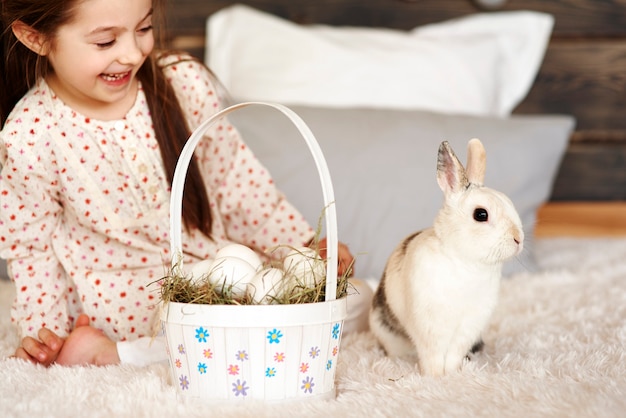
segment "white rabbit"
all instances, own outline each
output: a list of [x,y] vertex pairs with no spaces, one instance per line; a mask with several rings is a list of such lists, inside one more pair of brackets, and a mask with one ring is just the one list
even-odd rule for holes
[[401,242],[389,258],[372,304],[370,315],[370,328],[388,355],[402,357],[416,355],[421,373],[425,375],[442,375],[458,370],[469,352],[483,347],[481,333],[485,327],[497,302],[503,261],[522,252],[524,235],[520,218],[510,199],[500,192],[483,186],[486,164],[485,150],[479,139],[471,139],[468,145],[467,170],[463,167],[446,141],[439,146],[437,166],[437,181],[444,194],[444,204],[435,218],[433,227],[410,235]]

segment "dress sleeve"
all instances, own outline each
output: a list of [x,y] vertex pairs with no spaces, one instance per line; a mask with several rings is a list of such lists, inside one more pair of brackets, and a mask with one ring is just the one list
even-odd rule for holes
[[63,337],[69,333],[71,322],[66,305],[73,291],[53,250],[52,239],[60,225],[62,208],[55,196],[54,160],[49,151],[41,152],[41,141],[28,141],[29,135],[28,118],[23,116],[20,123],[11,124],[8,120],[0,137],[0,165],[2,169],[0,176],[0,257],[7,259],[9,275],[16,284],[16,297],[12,310],[12,321],[17,324],[20,337],[36,336],[40,328],[46,327]]
[[155,363],[167,361],[168,359],[165,336],[162,334],[153,337],[143,337],[130,341],[121,341],[116,343],[116,347],[121,364],[127,364],[137,366],[146,366]]
[[[262,252],[280,245],[301,246],[312,239],[314,231],[302,215],[285,197],[275,185],[270,174],[245,143],[236,128],[225,118],[210,128],[206,138],[197,146],[196,154],[208,189],[214,216],[219,216],[225,229],[226,239],[243,244]],[[221,104],[214,77],[203,64],[195,61],[186,61],[177,66],[175,74],[171,76],[171,80],[192,129],[220,110]]]

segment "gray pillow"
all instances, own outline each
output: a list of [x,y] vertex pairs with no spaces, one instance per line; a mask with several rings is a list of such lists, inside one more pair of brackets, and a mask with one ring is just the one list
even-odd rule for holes
[[7,267],[6,262],[4,259],[0,259],[0,280],[3,279],[7,279],[8,277]]
[[[436,182],[437,149],[441,141],[449,140],[461,162],[465,162],[467,141],[475,136],[481,139],[487,151],[487,171],[485,185],[508,194],[521,216],[526,235],[526,248],[523,254],[505,265],[504,274],[537,270],[533,255],[533,231],[538,207],[549,198],[555,176],[575,123],[574,118],[566,115],[522,116],[499,118],[437,114],[428,112],[374,109],[332,109],[292,106],[293,110],[307,123],[323,150],[332,177],[336,204],[339,239],[348,245],[357,259],[355,269],[358,277],[379,278],[394,247],[409,233],[430,226],[443,201],[443,195]],[[313,160],[301,136],[284,115],[268,107],[252,106],[231,114],[230,119],[257,156],[269,170],[278,186],[313,226],[317,225],[323,208],[322,194]]]

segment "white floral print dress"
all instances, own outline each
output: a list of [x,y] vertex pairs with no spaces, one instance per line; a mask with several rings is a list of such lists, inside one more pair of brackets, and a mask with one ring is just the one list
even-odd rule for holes
[[[94,326],[116,341],[131,340],[151,334],[159,294],[157,285],[149,285],[165,275],[170,262],[169,239],[169,187],[144,94],[140,88],[135,104],[123,120],[103,121],[93,120],[74,111],[57,98],[45,82],[41,81],[14,108],[0,135],[0,257],[8,259],[10,274],[16,285],[17,293],[11,319],[19,325],[20,336],[35,336],[41,327],[47,327],[63,337],[68,334],[76,317],[82,313],[88,314]],[[211,239],[195,231],[182,233],[186,264],[212,257],[219,248],[229,242],[238,242],[261,252],[278,244],[302,245],[313,237],[313,231],[303,217],[275,187],[270,176],[230,124],[226,120],[215,126],[196,150],[210,200],[213,219]],[[220,103],[210,73],[202,64],[187,57],[169,57],[170,63],[164,70],[174,87],[192,130],[220,109]]]

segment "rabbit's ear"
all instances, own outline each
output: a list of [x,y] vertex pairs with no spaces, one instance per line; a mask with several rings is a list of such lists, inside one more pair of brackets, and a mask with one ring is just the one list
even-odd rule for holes
[[437,181],[439,186],[446,196],[451,193],[461,192],[469,186],[469,182],[464,168],[458,159],[447,141],[443,141],[439,147],[437,167]]
[[468,152],[466,170],[467,177],[470,183],[483,186],[486,169],[486,154],[484,146],[478,138],[472,138],[468,144]]

